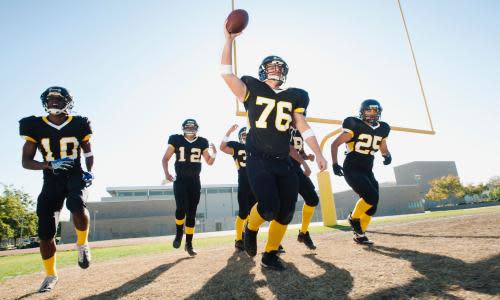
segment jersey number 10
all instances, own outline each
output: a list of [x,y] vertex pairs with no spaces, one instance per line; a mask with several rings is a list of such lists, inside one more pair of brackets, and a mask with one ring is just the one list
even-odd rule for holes
[[[78,155],[77,150],[79,143],[76,137],[65,137],[60,139],[60,159],[67,157],[73,159],[77,159]],[[45,152],[45,161],[54,161],[55,159],[53,153],[51,149],[50,140],[49,138],[43,138],[40,143],[43,148]],[[71,154],[68,153],[68,144],[73,144]]]

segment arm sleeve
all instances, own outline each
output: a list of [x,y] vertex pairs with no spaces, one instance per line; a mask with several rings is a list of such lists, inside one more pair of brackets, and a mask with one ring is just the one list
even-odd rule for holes
[[32,121],[31,123],[31,118],[24,118],[19,121],[19,131],[22,138],[28,141],[30,141],[34,143],[39,143],[38,138],[35,133],[33,128],[34,126]]
[[353,138],[354,134],[356,127],[356,123],[354,118],[353,117],[349,117],[344,120],[342,125],[343,131],[344,132],[350,133]]
[[201,145],[201,149],[202,153],[209,148],[209,143],[207,139],[203,138]]
[[233,152],[233,157],[235,156],[237,144],[235,141],[229,141],[227,144],[227,146],[231,148]]
[[168,145],[174,148],[175,150],[177,145],[176,142],[175,135],[171,135],[168,140]]
[[83,128],[82,137],[82,141],[85,142],[89,141],[92,135],[92,131],[91,127],[90,120],[84,117],[83,120]]
[[302,90],[301,91],[299,95],[298,100],[294,109],[294,112],[301,113],[305,115],[306,113],[307,108],[309,104],[309,97],[307,92]]

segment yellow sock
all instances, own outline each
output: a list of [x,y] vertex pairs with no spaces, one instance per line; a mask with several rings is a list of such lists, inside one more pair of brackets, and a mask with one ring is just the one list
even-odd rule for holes
[[288,225],[284,225],[274,220],[269,223],[270,224],[267,243],[265,248],[265,252],[268,252],[277,250],[286,232],[287,228]]
[[47,276],[57,276],[56,265],[56,254],[53,255],[53,256],[47,259],[44,259],[43,262],[44,268]]
[[312,219],[315,209],[315,207],[310,206],[305,203],[304,203],[302,211],[302,225],[300,231],[305,234],[308,230],[308,228]]
[[236,240],[242,240],[242,236],[243,228],[245,221],[238,216],[237,215],[235,223],[236,235]]
[[352,213],[352,218],[355,219],[360,219],[362,215],[372,207],[373,206],[369,204],[362,198],[360,198],[357,202],[354,210]]
[[76,242],[78,246],[84,245],[88,243],[88,240],[89,228],[83,231],[81,231],[75,228],[76,233],[77,237],[77,242]]
[[360,219],[360,223],[362,231],[365,232],[370,222],[372,217],[364,213],[363,214]]
[[181,220],[176,219],[175,221],[176,225],[183,225],[185,221],[185,219],[181,219]]
[[265,222],[265,221],[258,212],[257,209],[257,204],[255,204],[252,208],[249,217],[248,224],[248,228],[253,231],[258,231],[260,226]]
[[185,229],[185,233],[188,234],[193,235],[195,230],[194,231],[195,227],[190,227],[186,226]]

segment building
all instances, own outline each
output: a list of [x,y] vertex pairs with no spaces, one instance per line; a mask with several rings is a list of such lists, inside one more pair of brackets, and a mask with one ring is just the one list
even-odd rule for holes
[[[172,186],[142,186],[130,187],[112,187],[106,188],[111,197],[103,197],[100,202],[91,202],[87,203],[91,219],[91,227],[90,240],[101,240],[153,236],[170,235],[175,233],[175,202]],[[424,212],[423,196],[428,190],[427,182],[431,179],[451,174],[457,174],[454,162],[414,162],[395,167],[396,183],[380,183],[381,200],[377,212],[377,216],[403,214]],[[234,229],[235,218],[238,213],[237,185],[202,185],[201,196],[196,218],[196,232],[206,232],[228,230]],[[334,193],[337,215],[338,219],[346,219],[359,197],[351,190]],[[71,243],[76,239],[72,222],[62,222],[62,242]],[[303,199],[299,196],[292,224],[301,223],[301,211],[303,204]],[[312,222],[321,221],[321,207],[317,207]]]

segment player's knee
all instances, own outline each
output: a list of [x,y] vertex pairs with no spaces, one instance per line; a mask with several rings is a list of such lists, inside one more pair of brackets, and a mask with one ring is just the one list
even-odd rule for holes
[[56,227],[54,226],[39,226],[38,231],[38,235],[39,239],[45,241],[49,241],[53,239],[55,237],[56,233]]
[[188,216],[190,217],[186,217],[186,219],[185,226],[188,227],[195,227],[195,217],[193,216]]
[[305,202],[308,206],[315,207],[319,204],[319,198],[317,194],[315,193],[313,194],[311,194],[306,200],[305,198]]
[[79,200],[81,199],[76,200],[72,200],[68,199],[66,203],[66,206],[69,211],[73,214],[80,214],[84,213],[86,207],[83,201]]
[[292,211],[276,218],[276,222],[277,220],[280,224],[287,225],[292,221],[294,213],[293,211]]
[[374,216],[377,210],[377,205],[373,205],[367,212],[366,210],[366,214],[370,216]]
[[244,210],[240,209],[238,213],[239,218],[243,220],[247,218],[249,214],[249,211],[248,210]]

